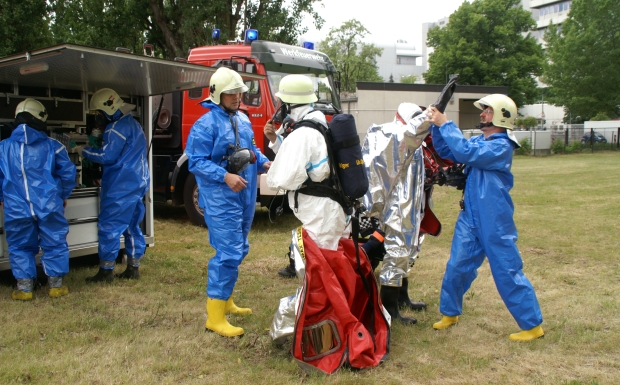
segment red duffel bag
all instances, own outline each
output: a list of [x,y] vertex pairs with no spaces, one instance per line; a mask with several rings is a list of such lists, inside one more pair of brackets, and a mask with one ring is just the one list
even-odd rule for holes
[[359,247],[359,259],[356,255],[354,242],[350,239],[341,239],[337,250],[320,249],[312,240],[302,229],[303,253],[305,257],[305,274],[297,312],[291,350],[294,357],[302,369],[309,372],[335,373],[343,364],[358,369],[376,366],[386,359],[389,349],[390,329],[389,316],[381,304],[376,278],[364,250]]

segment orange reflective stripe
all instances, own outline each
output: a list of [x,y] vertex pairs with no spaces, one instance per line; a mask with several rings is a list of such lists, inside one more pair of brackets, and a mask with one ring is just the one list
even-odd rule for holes
[[378,240],[381,242],[384,242],[384,238],[379,232],[375,231],[372,235]]

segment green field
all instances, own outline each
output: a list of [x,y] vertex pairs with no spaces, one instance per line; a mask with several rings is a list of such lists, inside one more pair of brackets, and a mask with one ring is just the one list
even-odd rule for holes
[[204,331],[206,267],[214,251],[209,245],[207,229],[191,226],[182,208],[156,207],[155,246],[147,251],[139,281],[116,281],[112,284],[86,285],[83,278],[96,273],[96,265],[75,259],[66,281],[71,293],[60,299],[49,299],[44,290],[35,292],[35,301],[26,303],[10,300],[11,282],[5,276],[0,287],[0,384],[14,384],[346,384],[620,384],[620,153],[614,152],[545,157],[516,157],[514,163],[515,185],[512,194],[525,273],[536,288],[544,319],[545,338],[528,343],[509,342],[508,335],[519,330],[497,293],[486,261],[480,269],[479,276],[465,297],[464,312],[458,325],[445,331],[434,331],[431,324],[439,319],[438,298],[461,192],[443,186],[434,189],[435,211],[443,223],[443,233],[437,238],[427,237],[410,279],[410,297],[429,303],[427,312],[406,314],[419,318],[416,326],[393,325],[390,356],[382,366],[364,371],[341,370],[333,376],[308,376],[298,368],[289,353],[290,343],[277,348],[266,334],[280,298],[294,293],[299,282],[278,277],[276,271],[287,263],[285,256],[291,229],[299,224],[292,214],[281,217],[275,225],[269,222],[266,209],[258,209],[250,239],[252,250],[240,268],[240,276],[234,295],[238,306],[250,306],[255,313],[248,317],[231,317],[231,323],[245,328],[245,337],[230,340]]

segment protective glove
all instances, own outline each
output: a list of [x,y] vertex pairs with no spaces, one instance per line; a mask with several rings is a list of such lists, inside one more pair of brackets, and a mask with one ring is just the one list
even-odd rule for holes
[[379,261],[382,261],[386,253],[384,243],[384,239],[385,233],[382,231],[377,229],[369,238],[367,242],[362,245],[368,256],[371,262],[375,261],[377,265]]

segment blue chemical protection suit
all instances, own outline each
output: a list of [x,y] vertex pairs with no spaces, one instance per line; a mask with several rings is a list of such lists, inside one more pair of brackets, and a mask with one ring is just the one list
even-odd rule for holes
[[534,289],[522,271],[523,263],[517,245],[517,230],[513,219],[514,207],[509,192],[513,186],[513,176],[510,170],[515,146],[506,133],[495,133],[486,138],[482,135],[466,140],[460,130],[451,120],[438,127],[433,125],[432,130],[433,145],[440,156],[466,165],[467,180],[464,192],[464,209],[460,212],[455,227],[450,256],[443,279],[440,301],[440,312],[446,316],[459,316],[462,312],[463,296],[477,276],[477,271],[486,256],[497,288],[502,299],[522,330],[528,330],[540,325],[542,321],[542,315]]
[[88,147],[83,150],[83,156],[93,162],[103,164],[103,169],[100,208],[98,227],[100,267],[107,270],[113,270],[120,247],[120,236],[123,235],[125,240],[125,252],[128,258],[128,264],[139,267],[139,260],[144,254],[146,247],[145,240],[140,225],[145,213],[143,198],[150,185],[150,175],[148,167],[146,139],[142,127],[129,113],[118,118],[113,116],[113,121],[106,126],[103,136],[103,146],[98,149]]
[[199,205],[204,211],[205,222],[208,227],[210,244],[216,251],[214,257],[209,261],[208,272],[207,296],[212,299],[229,300],[238,277],[238,267],[249,251],[248,235],[254,216],[256,202],[258,171],[264,171],[263,165],[269,161],[255,145],[254,134],[249,120],[245,114],[238,112],[232,114],[232,119],[237,122],[240,143],[240,147],[252,150],[256,155],[257,161],[238,174],[248,182],[247,187],[239,192],[234,192],[224,181],[227,163],[223,158],[231,154],[230,145],[236,144],[235,131],[231,124],[231,116],[220,106],[209,101],[200,104],[211,110],[197,120],[191,129],[185,151],[189,161],[189,171],[195,175],[199,190]]
[[63,201],[69,197],[75,185],[76,167],[70,160],[64,146],[59,142],[25,124],[21,124],[15,128],[10,137],[0,143],[0,200],[4,202],[5,227],[11,268],[16,280],[37,278],[35,257],[41,247],[43,251],[41,262],[46,275],[53,277],[63,277],[69,272],[69,252],[66,240],[69,229],[64,213]]

